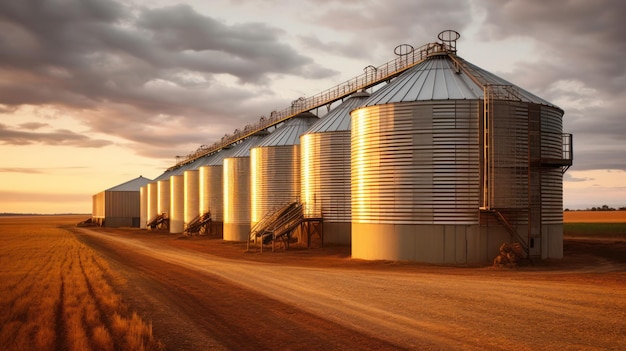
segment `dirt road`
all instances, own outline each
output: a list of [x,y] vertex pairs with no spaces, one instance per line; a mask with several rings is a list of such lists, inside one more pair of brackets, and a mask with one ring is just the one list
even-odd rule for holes
[[583,243],[565,249],[573,255],[559,262],[511,270],[486,267],[443,267],[405,263],[367,262],[350,259],[343,249],[335,248],[274,253],[244,253],[241,245],[230,244],[214,239],[178,240],[174,237],[137,231],[110,231],[75,228],[77,237],[98,251],[128,278],[121,294],[145,319],[152,320],[155,336],[164,342],[168,350],[311,350],[316,349],[351,350],[384,350],[388,349],[453,350],[621,349],[625,349],[626,321],[626,261],[626,244],[617,242],[619,253],[606,257],[594,256],[592,250],[576,251]]

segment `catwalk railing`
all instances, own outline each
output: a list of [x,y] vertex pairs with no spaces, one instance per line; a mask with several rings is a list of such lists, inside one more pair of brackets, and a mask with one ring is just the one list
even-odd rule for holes
[[237,130],[231,135],[225,135],[220,141],[210,145],[203,145],[194,152],[186,156],[167,170],[173,170],[198,159],[209,155],[278,124],[283,122],[303,112],[310,111],[342,99],[356,92],[364,90],[389,80],[423,61],[431,55],[439,53],[454,53],[455,49],[448,44],[442,43],[428,43],[418,48],[414,48],[408,45],[401,45],[396,48],[397,58],[377,67],[367,66],[362,74],[308,98],[301,97],[291,102],[291,106],[279,111],[273,111],[269,117],[261,116],[257,124],[245,126],[242,130]]

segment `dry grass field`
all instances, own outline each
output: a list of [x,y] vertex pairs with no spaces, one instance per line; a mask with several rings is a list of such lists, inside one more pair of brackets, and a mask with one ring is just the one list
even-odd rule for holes
[[626,223],[626,211],[564,211],[564,223]]
[[107,262],[88,247],[77,240],[74,235],[59,226],[75,224],[86,216],[20,216],[14,217],[0,217],[0,312],[0,350],[155,350],[162,347],[152,335],[152,326],[133,313],[122,302],[120,296],[113,287],[124,283],[123,278],[111,270]]

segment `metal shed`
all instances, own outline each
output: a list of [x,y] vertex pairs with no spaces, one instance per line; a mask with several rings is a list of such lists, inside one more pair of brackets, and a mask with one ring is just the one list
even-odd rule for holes
[[105,190],[97,194],[93,195],[93,200],[92,220],[99,225],[109,227],[120,227],[124,226],[133,227],[140,227],[140,188],[147,185],[151,180],[140,176],[136,178]]

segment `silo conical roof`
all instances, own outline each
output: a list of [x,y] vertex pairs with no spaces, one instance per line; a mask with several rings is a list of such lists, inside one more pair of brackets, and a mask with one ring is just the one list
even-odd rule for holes
[[233,151],[228,157],[230,158],[241,157],[250,157],[250,149],[256,146],[263,138],[267,136],[267,134],[256,134],[247,138],[241,143],[236,146]]
[[306,132],[306,134],[340,131],[349,131],[351,127],[350,118],[350,112],[355,109],[363,105],[370,96],[370,94],[366,92],[358,92],[351,95],[349,98],[339,105],[331,110],[328,114],[312,125]]
[[286,121],[284,125],[263,139],[256,147],[284,146],[295,145],[300,145],[300,135],[304,134],[309,127],[319,119],[317,116],[309,112],[304,112]]
[[[478,84],[462,70],[457,67],[449,54],[432,56],[408,70],[393,81],[376,92],[363,106],[370,106],[401,102],[426,101],[436,100],[469,99],[484,99],[484,88]],[[518,92],[518,97],[521,101],[556,107],[552,104],[492,73],[470,63],[455,55],[457,60],[466,65],[488,84],[514,86]]]

